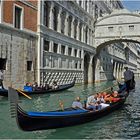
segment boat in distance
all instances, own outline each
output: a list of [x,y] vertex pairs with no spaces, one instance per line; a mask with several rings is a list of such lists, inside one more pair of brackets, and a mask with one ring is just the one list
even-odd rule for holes
[[[65,90],[71,88],[75,85],[75,79],[73,82],[68,84],[58,85],[58,88],[54,89],[42,90],[28,91],[21,90],[21,92],[23,92],[28,95],[37,94],[42,94],[53,93]],[[3,96],[8,97],[8,90],[6,89],[0,89],[0,96]],[[21,95],[18,91],[16,91],[20,94],[18,95]]]
[[126,92],[122,94],[124,96],[121,96],[120,100],[114,103],[110,104],[110,106],[109,106],[97,111],[92,111],[84,109],[81,109],[67,108],[62,111],[62,110],[51,111],[47,112],[37,112],[25,111],[19,106],[18,99],[18,95],[14,89],[10,88],[9,89],[9,98],[11,105],[11,114],[14,114],[16,118],[18,126],[21,130],[26,131],[47,130],[45,129],[49,129],[60,128],[64,127],[77,125],[92,121],[102,117],[122,107],[125,102],[128,95]]

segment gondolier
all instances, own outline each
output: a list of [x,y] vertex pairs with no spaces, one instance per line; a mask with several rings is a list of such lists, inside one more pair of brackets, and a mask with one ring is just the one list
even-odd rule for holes
[[124,75],[124,80],[126,84],[127,91],[128,93],[131,87],[130,86],[132,85],[130,85],[133,78],[133,74],[134,75],[132,71],[127,68],[129,67],[125,67],[126,72],[125,70]]
[[4,77],[3,70],[0,70],[0,88],[4,89],[3,83]]

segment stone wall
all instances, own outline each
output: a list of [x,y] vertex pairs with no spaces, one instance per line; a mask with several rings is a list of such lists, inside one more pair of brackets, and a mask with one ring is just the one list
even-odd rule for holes
[[[6,59],[6,68],[4,72],[4,76],[5,78],[4,83],[5,87],[11,86],[16,87],[24,87],[22,86],[26,83],[24,82],[32,82],[36,80],[36,57],[37,57],[36,53],[36,49],[37,45],[36,44],[36,40],[37,38],[35,34],[30,34],[26,32],[12,28],[2,24],[0,24],[0,58],[2,58]],[[32,61],[32,66],[31,71],[27,71],[27,61]]]

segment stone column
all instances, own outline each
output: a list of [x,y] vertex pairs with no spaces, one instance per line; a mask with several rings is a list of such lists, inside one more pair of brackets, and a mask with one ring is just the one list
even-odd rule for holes
[[50,5],[50,9],[49,22],[49,28],[52,29],[53,29],[53,20],[54,16],[53,12],[54,4],[52,2]]
[[68,55],[68,45],[66,45],[65,48],[65,55]]
[[80,54],[80,49],[77,49],[77,56],[75,56],[79,58],[80,57],[79,52]]
[[[65,55],[68,55],[68,45],[66,45],[65,48]],[[69,59],[67,57],[66,59],[66,66],[64,67],[68,68]]]
[[43,41],[44,39],[40,36],[39,35],[38,42],[38,46],[39,46],[37,50],[37,80],[38,84],[40,84],[41,78],[41,71],[40,71],[42,64],[42,59],[43,61],[42,57],[43,59],[43,55],[41,51],[42,51],[43,47]]
[[90,13],[90,1],[87,1],[87,12]]
[[[38,8],[40,12],[38,12],[38,24],[43,25],[44,23],[44,1],[43,1],[39,3],[38,4]],[[0,12],[0,17],[1,15],[1,10]],[[0,18],[1,20],[1,16]]]
[[58,25],[57,28],[58,26],[57,30],[60,34],[61,32],[61,16],[62,8],[60,7],[59,9],[57,19],[58,17]]
[[[49,63],[49,67],[52,68],[53,66],[53,56],[51,54],[49,58],[50,59]],[[49,52],[53,52],[53,45],[54,45],[52,40],[51,42],[50,40],[49,47]]]
[[82,35],[81,40],[82,42],[86,42],[84,40],[85,33],[84,28],[85,28],[84,25],[82,25],[81,30],[81,37]]
[[83,0],[82,3],[82,8],[85,9],[85,1]]
[[116,63],[116,79],[118,79],[118,63]]
[[87,43],[89,46],[89,28],[87,26]]
[[93,55],[91,55],[90,58],[88,70],[88,83],[93,83],[93,66],[92,62],[93,58]]
[[116,76],[118,80],[119,78],[119,68],[120,64],[118,62],[117,67],[117,76]]
[[49,52],[53,52],[53,41],[50,41],[49,46]]
[[94,19],[95,17],[95,4],[93,4],[92,12],[93,14]]
[[113,74],[116,79],[116,62],[114,62],[114,69]]
[[81,59],[82,57],[81,65],[81,69],[84,70],[84,51],[82,47],[81,54]]
[[[58,47],[57,53],[60,54],[61,54],[61,44],[59,42]],[[58,60],[58,68],[61,68],[61,57],[59,57]]]
[[93,60],[97,62],[96,63],[94,72],[95,76],[94,74],[95,82],[100,82],[100,77],[101,65],[101,61],[98,56],[95,56],[94,59],[96,60]]
[[74,38],[74,23],[75,19],[76,18],[72,17],[71,30],[71,37]]
[[64,34],[68,36],[68,18],[69,16],[67,12],[66,11],[65,22],[65,29]]
[[79,40],[79,36],[80,28],[80,21],[78,19],[77,24],[77,35],[76,39]]
[[94,41],[95,37],[94,39],[94,33],[92,31],[92,46],[94,45]]
[[122,63],[121,68],[121,78],[125,76],[123,76],[124,71],[124,67]]
[[62,44],[58,43],[58,47],[57,52],[59,54],[61,54],[61,45]]
[[43,65],[43,55],[44,43],[44,39],[45,38],[41,37],[40,44],[40,66],[42,69]]
[[90,30],[90,44],[92,47],[92,30]]
[[75,57],[74,56],[74,48],[72,48],[71,56]]

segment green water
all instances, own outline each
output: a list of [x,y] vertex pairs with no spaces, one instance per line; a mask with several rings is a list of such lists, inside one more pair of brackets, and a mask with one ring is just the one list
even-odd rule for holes
[[[135,139],[140,139],[140,89],[139,84],[140,86],[140,81],[137,81],[136,90],[130,94],[123,108],[95,121],[80,125],[70,127],[39,131],[29,132],[25,132],[19,129],[17,126],[15,118],[11,118],[10,116],[9,105],[8,99],[4,97],[0,97],[0,138],[3,139],[59,139],[103,139],[101,138],[108,139],[113,139],[117,138],[126,139],[132,138]],[[59,100],[63,101],[65,107],[69,107],[76,96],[80,96],[82,98],[82,102],[84,101],[87,96],[95,92],[96,91],[100,91],[113,84],[111,83],[113,82],[105,82],[107,83],[102,83],[94,85],[80,86],[76,86],[68,90],[61,92],[62,93],[52,94],[36,95],[32,96],[32,100],[28,100],[28,99],[24,97],[20,97],[21,102],[20,104],[23,109],[27,111],[43,111],[54,110],[59,109]]]

